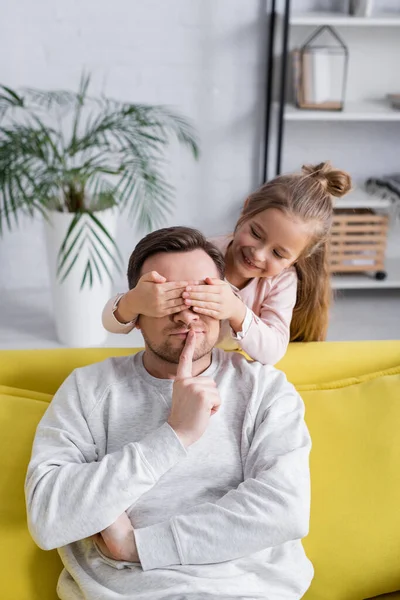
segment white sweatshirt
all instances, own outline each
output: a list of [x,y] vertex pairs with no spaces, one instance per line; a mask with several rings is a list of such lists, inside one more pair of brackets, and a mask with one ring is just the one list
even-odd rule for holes
[[[29,529],[36,543],[44,549],[58,548],[65,568],[60,577],[57,590],[61,600],[164,600],[245,599],[292,600],[301,598],[311,582],[313,570],[300,541],[308,532],[310,499],[309,466],[310,439],[304,420],[304,403],[282,373],[269,366],[248,362],[240,354],[214,350],[211,366],[202,374],[216,379],[222,402],[221,408],[211,419],[205,434],[186,451],[167,422],[171,405],[172,381],[152,377],[144,368],[141,353],[132,356],[115,358],[74,371],[59,389],[37,429],[26,481],[26,495]],[[141,564],[113,561],[103,556],[89,537],[113,523],[124,510],[128,512],[134,528]]]

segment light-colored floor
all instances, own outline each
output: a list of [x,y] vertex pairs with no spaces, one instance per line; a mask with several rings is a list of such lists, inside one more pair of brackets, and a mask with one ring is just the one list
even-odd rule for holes
[[[335,341],[344,340],[400,339],[400,290],[359,290],[336,292],[336,297],[332,312],[328,338]],[[43,348],[62,347],[57,340],[53,322],[48,290],[42,290],[13,292],[1,290],[0,295],[0,349],[15,348]],[[105,346],[112,347],[137,347],[143,345],[142,336],[137,330],[128,335],[115,335],[109,334]]]

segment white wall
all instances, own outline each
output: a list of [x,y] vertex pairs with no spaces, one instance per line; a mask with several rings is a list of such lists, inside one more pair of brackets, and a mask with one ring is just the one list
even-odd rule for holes
[[[202,157],[197,164],[182,150],[174,146],[171,150],[171,181],[176,185],[176,206],[167,224],[186,224],[198,227],[208,235],[230,230],[248,192],[259,184],[260,145],[263,133],[263,106],[265,71],[265,0],[95,0],[0,0],[0,81],[11,86],[28,86],[75,89],[83,68],[92,72],[94,91],[103,91],[117,98],[133,101],[173,105],[194,121],[201,139]],[[287,123],[283,169],[296,169],[304,162],[329,159],[361,179],[370,174],[400,170],[399,154],[400,124],[305,124]],[[378,80],[379,93],[400,90],[398,62],[400,54],[400,30],[366,30],[371,36],[365,50],[365,30],[347,30],[343,34],[350,46],[350,94],[364,93],[375,94]],[[0,238],[0,289],[39,288],[48,285],[48,281],[41,224],[28,222],[18,231]],[[126,262],[138,238],[138,233],[121,218],[118,238]],[[334,0],[291,0],[294,11],[344,3]],[[399,8],[399,0],[375,0],[379,8]],[[298,30],[291,42],[296,44],[306,38],[307,30]],[[398,51],[388,62],[386,50],[394,45]],[[124,289],[123,278],[116,284]]]
[[[83,67],[93,73],[94,90],[102,90],[115,97],[132,101],[173,105],[193,120],[201,137],[202,159],[196,164],[187,152],[174,146],[171,151],[171,181],[176,185],[176,206],[167,224],[186,224],[196,226],[208,234],[221,233],[231,228],[248,191],[259,183],[258,164],[262,117],[265,46],[263,25],[264,0],[100,0],[17,0],[11,3],[1,0],[0,39],[0,82],[12,86],[33,86],[41,88],[76,88]],[[19,231],[0,239],[0,289],[48,286],[41,222],[25,224]],[[121,219],[119,241],[126,261],[139,235]]]

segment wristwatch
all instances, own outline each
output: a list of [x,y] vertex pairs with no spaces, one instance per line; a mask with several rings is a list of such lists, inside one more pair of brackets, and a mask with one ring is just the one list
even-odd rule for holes
[[126,293],[121,293],[117,295],[112,308],[112,315],[114,319],[118,324],[118,325],[127,326],[134,326],[138,318],[138,316],[135,317],[132,321],[128,322],[122,322],[118,320],[115,314],[116,311],[118,307],[119,303],[121,299],[125,294]]

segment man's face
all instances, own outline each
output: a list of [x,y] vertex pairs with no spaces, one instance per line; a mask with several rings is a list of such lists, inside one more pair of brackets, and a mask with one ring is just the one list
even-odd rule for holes
[[[147,346],[154,354],[165,361],[177,364],[189,330],[194,330],[196,334],[196,349],[192,360],[197,360],[209,353],[217,342],[220,330],[220,321],[210,317],[198,314],[188,308],[178,313],[163,317],[151,317],[140,315],[137,324],[141,331]],[[175,281],[204,281],[206,277],[221,278],[218,270],[213,260],[201,249],[185,252],[172,252],[155,254],[145,261],[141,270],[141,274],[152,271],[156,271],[170,282]]]

